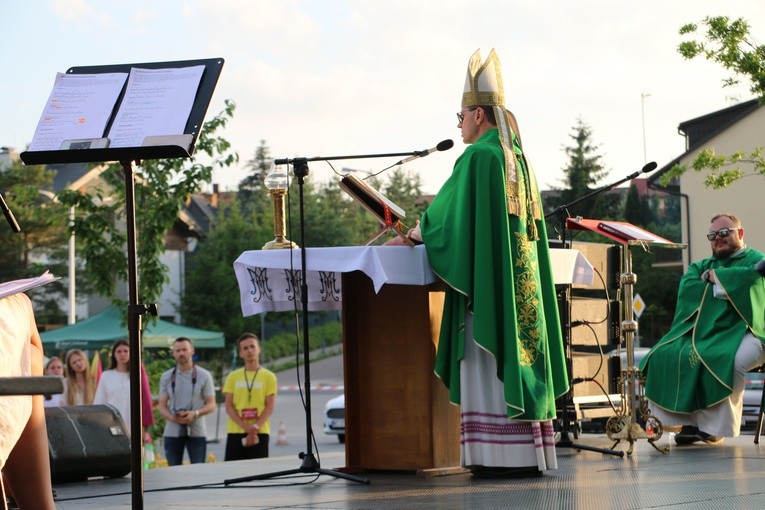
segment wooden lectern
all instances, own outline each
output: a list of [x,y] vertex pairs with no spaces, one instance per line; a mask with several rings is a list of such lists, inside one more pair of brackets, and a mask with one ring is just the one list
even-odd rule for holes
[[415,470],[424,474],[440,474],[444,469],[459,467],[459,407],[449,403],[448,391],[433,371],[444,298],[444,290],[438,282],[426,286],[408,285],[386,285],[376,294],[370,278],[358,271],[343,274],[343,308],[344,368],[346,403],[346,470],[355,471],[370,469]]

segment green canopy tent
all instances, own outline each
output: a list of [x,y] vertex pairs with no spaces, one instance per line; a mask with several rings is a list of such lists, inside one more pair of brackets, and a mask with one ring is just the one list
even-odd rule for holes
[[[128,329],[122,322],[126,312],[113,306],[89,318],[68,326],[44,332],[40,335],[45,349],[60,350],[75,348],[86,350],[95,350],[111,346],[117,339],[128,339]],[[177,337],[185,337],[190,338],[196,348],[222,348],[226,345],[223,333],[198,329],[176,324],[159,319],[154,321],[148,318],[144,320],[145,327],[142,336],[142,344],[144,348],[169,348]]]

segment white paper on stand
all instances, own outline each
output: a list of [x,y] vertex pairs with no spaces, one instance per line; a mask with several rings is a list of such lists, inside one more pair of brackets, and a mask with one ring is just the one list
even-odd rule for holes
[[59,150],[63,140],[80,139],[93,139],[103,137],[106,126],[112,114],[116,102],[128,76],[123,73],[72,74],[57,73],[53,89],[46,104],[29,147],[28,151],[42,151]]
[[192,108],[205,66],[199,65],[182,68],[148,69],[132,68],[124,96],[108,135],[111,147],[138,147],[142,145],[145,138],[150,136],[183,134]]

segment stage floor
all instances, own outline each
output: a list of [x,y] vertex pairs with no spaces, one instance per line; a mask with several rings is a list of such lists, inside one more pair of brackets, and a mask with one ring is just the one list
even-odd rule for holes
[[[695,445],[680,447],[673,445],[669,454],[660,454],[644,440],[636,441],[633,455],[622,458],[597,452],[558,449],[559,470],[546,472],[542,478],[507,480],[475,479],[469,473],[434,477],[419,477],[412,473],[392,472],[362,473],[372,482],[367,485],[326,475],[300,475],[296,477],[224,485],[225,480],[300,468],[300,460],[293,456],[252,461],[226,462],[153,469],[144,472],[143,506],[147,509],[356,509],[361,510],[454,509],[652,509],[670,508],[676,510],[765,508],[765,437],[759,446],[754,444],[752,434],[748,433],[718,446]],[[130,509],[132,500],[130,477],[57,485],[57,509]],[[577,442],[593,447],[606,448],[612,444],[605,435],[585,434]],[[344,465],[344,453],[336,452],[321,457],[321,468],[333,469]],[[628,444],[620,443],[615,450],[626,451]],[[669,444],[666,434],[659,442],[665,446]]]

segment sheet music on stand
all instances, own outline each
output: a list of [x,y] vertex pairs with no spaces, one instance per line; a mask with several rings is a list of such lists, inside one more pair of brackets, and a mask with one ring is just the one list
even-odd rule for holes
[[74,67],[56,75],[53,88],[44,107],[29,149],[20,155],[25,164],[53,164],[155,159],[191,156],[224,61],[220,58],[199,60],[82,67]]

